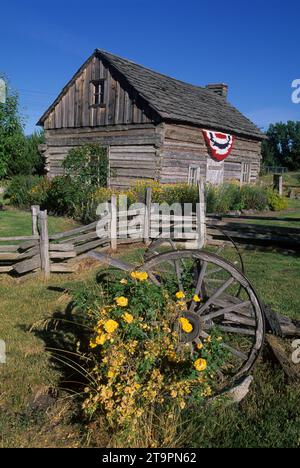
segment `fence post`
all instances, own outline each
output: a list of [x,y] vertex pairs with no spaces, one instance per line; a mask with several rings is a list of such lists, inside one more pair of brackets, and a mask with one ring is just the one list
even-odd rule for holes
[[198,185],[199,197],[199,202],[197,205],[197,218],[198,240],[198,248],[201,249],[205,246],[206,242],[206,211],[205,196],[205,192],[204,179],[201,177],[200,181]]
[[38,205],[33,205],[32,207],[31,205],[32,221],[32,234],[35,236],[39,235],[38,234],[38,215],[40,211],[40,206]]
[[40,211],[38,215],[39,222],[40,242],[41,269],[44,273],[45,279],[49,279],[50,275],[50,266],[49,245],[48,222],[47,211]]
[[111,200],[111,228],[110,232],[111,240],[111,248],[113,252],[117,251],[117,199],[116,195],[112,195]]
[[148,246],[150,242],[150,232],[151,226],[150,228],[151,220],[151,214],[152,194],[152,189],[147,187],[146,192],[146,203],[145,210],[144,229],[144,243]]
[[278,191],[280,196],[284,195],[283,194],[283,176],[279,174],[274,174],[273,179],[273,186],[274,190]]

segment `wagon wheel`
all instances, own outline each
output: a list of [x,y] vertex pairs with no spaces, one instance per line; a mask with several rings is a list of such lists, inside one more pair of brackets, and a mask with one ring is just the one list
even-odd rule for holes
[[[195,350],[196,345],[206,339],[214,332],[218,333],[222,338],[222,346],[226,351],[226,363],[217,371],[220,378],[220,389],[229,383],[235,381],[249,372],[258,358],[263,345],[265,332],[263,308],[255,291],[247,278],[231,264],[218,256],[204,251],[190,250],[162,253],[147,261],[140,269],[147,272],[152,282],[158,286],[167,288],[172,294],[179,290],[184,292],[187,299],[187,308],[185,312],[179,312],[189,320],[193,327],[193,331],[189,334],[180,331],[181,342],[190,344],[192,354]],[[196,304],[192,299],[195,295],[200,296],[201,302]],[[240,297],[236,297],[236,290],[241,290]],[[214,289],[210,288],[213,280],[215,285]]]
[[[182,250],[182,242],[170,239],[166,239],[162,237],[153,240],[146,251],[144,255],[144,260],[147,261],[163,253],[171,251],[175,251]],[[236,269],[245,274],[245,268],[242,256],[240,251],[237,245],[234,241],[226,232],[222,231],[219,227],[215,226],[210,227],[220,231],[223,236],[232,244],[235,253],[235,257],[232,261]],[[210,287],[210,283],[215,283],[215,279],[210,278],[210,266],[207,271],[206,280],[206,287],[209,289],[214,289]],[[221,256],[224,251],[226,247],[226,242],[220,245],[215,253],[216,255]],[[239,297],[242,291],[242,287],[236,290],[236,297]],[[180,260],[180,262],[184,263],[184,260]],[[215,284],[212,285],[214,288]],[[212,269],[213,274],[214,269]]]
[[[161,253],[171,250],[180,250],[183,243],[179,241],[163,238],[161,234],[160,236],[153,240],[150,244],[146,251],[144,257],[146,261],[153,257]],[[220,245],[215,253],[216,255],[221,256],[224,251],[226,247],[226,242],[230,242],[236,254],[236,258],[231,261],[235,266],[238,269],[245,275],[245,267],[241,252],[237,244],[229,234],[223,230],[219,226],[213,225],[209,225],[210,229],[213,229],[220,232],[220,233],[225,239],[224,243]]]

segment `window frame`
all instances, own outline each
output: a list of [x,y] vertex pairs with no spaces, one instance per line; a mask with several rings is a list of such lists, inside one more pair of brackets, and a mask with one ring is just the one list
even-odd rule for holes
[[252,167],[251,162],[242,162],[241,169],[241,183],[242,185],[247,184],[249,184],[251,180],[251,171]]
[[[90,83],[90,107],[94,108],[101,107],[106,107],[105,100],[105,92],[106,80],[104,79],[99,79],[97,80],[91,80]],[[97,85],[99,87],[99,91],[97,93],[96,90]],[[98,102],[96,102],[96,101],[96,96],[98,100]]]
[[196,186],[199,184],[201,175],[201,170],[200,165],[195,165],[195,164],[193,165],[189,165],[188,180],[188,184],[192,186]]

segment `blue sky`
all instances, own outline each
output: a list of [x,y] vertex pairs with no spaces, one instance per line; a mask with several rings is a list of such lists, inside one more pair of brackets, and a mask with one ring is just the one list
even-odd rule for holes
[[291,84],[294,79],[300,79],[299,26],[300,1],[292,0],[210,1],[185,0],[181,2],[173,0],[123,0],[87,2],[66,0],[46,2],[31,0],[10,0],[1,4],[0,17],[0,71],[8,76],[12,87],[20,93],[22,113],[27,117],[26,133],[33,132],[36,122],[74,73],[95,48],[101,48],[182,80],[200,85],[215,82],[226,82],[229,86],[229,100],[259,126],[264,127],[275,121],[300,120],[300,106],[291,102]]

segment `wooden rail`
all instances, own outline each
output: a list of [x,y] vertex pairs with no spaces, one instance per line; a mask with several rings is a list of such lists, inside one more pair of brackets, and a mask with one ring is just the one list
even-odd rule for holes
[[[151,240],[159,235],[164,228],[170,228],[170,236],[183,228],[189,232],[182,234],[181,240],[196,240],[200,249],[204,245],[206,233],[204,191],[204,184],[202,180],[199,186],[199,206],[197,212],[189,216],[181,217],[173,213],[163,216],[159,215],[152,203],[152,193],[151,188],[147,188],[145,204],[137,205],[127,211],[118,209],[116,195],[112,196],[108,211],[102,218],[88,225],[52,235],[48,233],[47,211],[41,211],[39,206],[32,206],[32,236],[0,238],[0,273],[7,273],[23,275],[41,270],[47,280],[52,273],[64,273],[74,271],[74,265],[69,262],[95,249],[108,247],[113,251],[117,250],[118,245],[132,244],[138,242],[142,242],[148,245]],[[14,242],[14,244],[1,245],[2,242]]]

